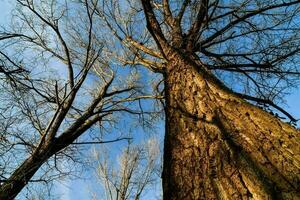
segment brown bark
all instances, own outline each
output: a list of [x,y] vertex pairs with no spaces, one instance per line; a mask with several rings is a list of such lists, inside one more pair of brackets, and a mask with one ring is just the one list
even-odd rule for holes
[[170,200],[175,199],[181,200],[198,199],[300,199],[300,131],[270,114],[238,97],[225,87],[211,74],[188,57],[183,57],[183,54],[173,53],[169,58],[167,69],[165,76],[166,102],[166,128],[163,177],[163,187],[164,199]]

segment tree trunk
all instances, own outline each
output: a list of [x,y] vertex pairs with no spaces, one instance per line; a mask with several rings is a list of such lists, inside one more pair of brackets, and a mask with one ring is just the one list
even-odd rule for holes
[[10,176],[10,178],[3,183],[0,188],[0,199],[3,200],[13,200],[18,194],[27,184],[36,172],[42,165],[48,157],[48,156],[37,155],[33,155],[24,161],[20,167]]
[[211,74],[192,60],[178,53],[174,53],[169,60],[165,76],[166,104],[166,130],[164,156],[163,181],[164,200],[213,199],[300,199],[299,191],[300,187],[300,131],[270,114],[238,97],[223,85]]
[[67,146],[67,144],[62,144],[58,142],[57,144],[51,144],[39,150],[36,150],[29,158],[25,160],[9,178],[1,185],[0,186],[0,200],[13,200],[27,184],[42,165],[53,155],[59,151]]

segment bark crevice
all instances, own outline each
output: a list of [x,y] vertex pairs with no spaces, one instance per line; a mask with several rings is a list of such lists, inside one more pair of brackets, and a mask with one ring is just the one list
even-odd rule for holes
[[299,163],[299,131],[292,128],[275,117],[240,98],[233,93],[204,68],[192,61],[178,54],[174,55],[167,65],[166,80],[166,129],[163,179],[165,199],[295,199],[300,198],[299,193],[300,168]]

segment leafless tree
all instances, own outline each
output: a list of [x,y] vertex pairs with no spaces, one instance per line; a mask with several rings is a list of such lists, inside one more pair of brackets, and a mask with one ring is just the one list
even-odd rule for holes
[[159,172],[160,168],[159,155],[160,155],[158,141],[157,139],[152,138],[147,140],[147,141],[137,145],[133,144],[129,141],[127,145],[122,152],[122,154],[118,156],[118,163],[116,167],[115,162],[113,162],[110,153],[103,157],[103,153],[100,153],[101,157],[96,150],[95,156],[98,163],[97,172],[105,191],[105,197],[103,196],[101,197],[110,200],[125,200],[132,199],[139,200],[147,190],[151,189],[154,184],[159,182]]
[[[108,31],[117,38],[124,49],[119,59],[126,64],[142,66],[164,75],[164,84],[166,127],[164,154],[163,181],[164,199],[298,199],[300,186],[299,131],[294,126],[298,120],[278,105],[290,90],[299,85],[300,4],[298,0],[281,1],[239,0],[235,1],[211,0],[147,0],[135,1],[127,0],[121,1],[112,0],[108,1],[92,1],[98,3],[96,13],[106,26]],[[285,118],[287,123],[283,122],[281,118]]]
[[[32,98],[31,92],[40,98],[58,99],[56,105],[67,105],[58,109],[59,115],[52,115],[54,120],[41,141],[52,150],[58,150],[57,141],[65,135],[62,130],[69,130],[86,112],[79,110],[82,115],[74,120],[78,112],[78,104],[73,104],[75,98],[82,90],[75,90],[90,72],[96,73],[90,62],[99,47],[105,46],[105,55],[116,63],[133,66],[137,69],[143,66],[159,75],[154,88],[165,97],[164,105],[166,118],[166,131],[164,151],[163,182],[164,199],[295,199],[299,198],[300,168],[299,130],[292,126],[298,120],[277,104],[281,101],[290,88],[296,87],[299,81],[299,40],[300,4],[298,0],[283,1],[279,0],[266,1],[252,0],[223,1],[219,0],[113,0],[67,1],[78,3],[74,8],[87,10],[83,16],[78,17],[69,10],[61,10],[64,6],[53,7],[51,3],[38,9],[29,1],[17,1],[37,17],[29,19],[35,27],[40,26],[44,31],[38,32],[42,37],[36,37],[33,31],[31,35],[25,34],[19,30],[6,31],[1,37],[15,46],[13,38],[36,45],[36,40],[47,53],[57,58],[67,68],[65,85],[54,81],[52,88],[41,86],[44,80],[30,78],[36,82],[28,91],[28,81],[25,75],[23,82],[19,83],[17,93],[13,92],[14,102],[20,101],[19,94]],[[57,98],[58,91],[50,98],[48,92],[52,89],[59,91],[62,87],[65,100]],[[75,17],[76,21],[69,20],[64,31],[60,30],[61,22],[67,17]],[[116,110],[109,106],[110,111],[124,111],[123,100],[117,100],[118,104]],[[108,42],[104,45],[100,41],[91,46],[89,41],[96,40],[100,36]],[[44,149],[33,148],[39,158],[46,155]],[[3,184],[0,191],[7,190],[8,186],[15,179],[8,179],[7,183]],[[112,76],[106,68],[103,83]],[[126,108],[126,111],[136,115],[135,110]],[[281,121],[281,117],[286,117],[290,124]],[[50,38],[45,38],[48,33],[50,29],[53,33]],[[79,37],[83,32],[92,37]],[[64,120],[69,114],[74,121]],[[125,88],[126,95],[131,95],[129,88]],[[47,142],[53,138],[57,138],[56,143]],[[26,55],[26,48],[22,48],[22,55]],[[48,13],[40,16],[38,10]],[[71,52],[70,43],[75,47]],[[80,23],[82,19],[86,19],[86,23]],[[119,41],[111,41],[112,36]],[[21,166],[27,166],[28,160]],[[51,113],[47,112],[44,119]],[[123,99],[125,94],[118,97]],[[272,114],[275,110],[279,114]],[[67,34],[69,41],[65,40]],[[57,121],[62,120],[57,126]]]
[[39,182],[47,184],[51,180],[67,175],[71,172],[67,165],[72,166],[77,161],[76,155],[86,144],[98,144],[128,139],[125,134],[115,135],[114,140],[104,141],[106,134],[110,132],[118,120],[127,113],[133,115],[142,116],[145,122],[150,112],[138,106],[141,99],[152,98],[140,86],[137,74],[129,71],[125,72],[119,72],[106,47],[110,41],[104,41],[102,35],[97,33],[102,27],[95,23],[96,4],[86,1],[80,3],[73,1],[47,1],[17,0],[17,5],[11,26],[0,31],[1,48],[0,55],[1,63],[0,74],[5,74],[5,79],[1,79],[0,132],[0,199],[14,199],[17,195],[28,183]]

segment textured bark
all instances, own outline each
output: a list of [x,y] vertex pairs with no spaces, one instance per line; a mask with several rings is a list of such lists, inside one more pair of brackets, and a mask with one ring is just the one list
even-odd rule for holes
[[169,58],[165,79],[166,93],[166,129],[164,157],[163,182],[164,199],[174,199],[183,200],[196,199],[300,199],[299,191],[300,185],[300,131],[270,114],[238,97],[218,81],[215,77],[189,58],[174,52]]

